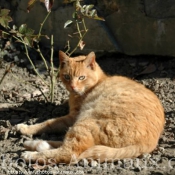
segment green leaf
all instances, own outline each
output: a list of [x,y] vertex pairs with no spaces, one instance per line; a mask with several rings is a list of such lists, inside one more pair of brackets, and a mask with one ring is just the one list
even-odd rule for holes
[[65,28],[69,26],[71,26],[69,25],[73,23],[73,21],[71,20],[69,20],[65,22],[64,27]]
[[24,40],[25,44],[31,47],[33,46],[33,39],[30,37],[26,36],[25,38],[24,36]]
[[5,19],[9,22],[13,21],[11,20],[13,19],[9,16],[4,16]]
[[[7,28],[8,27],[8,23],[12,21],[12,18],[9,16],[6,15],[7,14],[5,10],[4,13],[5,15],[2,15],[2,13],[1,13],[1,15],[0,15],[0,23],[4,28]],[[1,11],[2,12],[2,11]],[[1,15],[2,15],[2,16]]]
[[91,5],[87,5],[85,8],[85,10],[89,10],[88,11],[92,9],[94,6],[92,3]]
[[96,14],[96,10],[94,8],[90,13],[89,15],[92,17]]
[[5,28],[9,27],[8,26],[8,20],[4,17],[0,17],[0,24]]
[[6,9],[1,9],[0,12],[0,16],[7,16],[9,14],[10,10]]
[[78,15],[77,12],[74,12],[72,15],[73,19],[77,20],[78,19]]
[[25,36],[26,34],[26,36],[30,36],[34,34],[34,30],[29,28],[26,28]]
[[96,15],[92,17],[93,19],[98,20],[105,21],[105,19],[101,17],[100,17],[97,15]]
[[11,10],[5,9],[0,9],[0,24],[5,28],[7,28],[9,24],[8,23],[12,21],[12,18],[9,16],[8,15],[10,11]]
[[24,34],[25,34],[27,29],[27,25],[26,24],[22,24],[19,28],[19,33]]
[[72,15],[73,19],[77,21],[77,20],[81,20],[81,16],[76,12],[75,11]]
[[78,11],[82,8],[82,7],[79,1],[76,1],[74,4],[74,6],[77,12]]
[[[83,15],[88,15],[90,12],[90,10],[95,6],[91,4],[92,5],[83,5],[82,9],[80,10]],[[85,11],[85,14],[84,13]]]
[[82,7],[80,8],[80,12],[83,14],[85,11],[86,10]]

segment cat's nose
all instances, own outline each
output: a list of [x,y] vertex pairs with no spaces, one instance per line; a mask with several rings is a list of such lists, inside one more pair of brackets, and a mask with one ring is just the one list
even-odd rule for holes
[[70,85],[70,86],[74,91],[75,87],[74,85]]

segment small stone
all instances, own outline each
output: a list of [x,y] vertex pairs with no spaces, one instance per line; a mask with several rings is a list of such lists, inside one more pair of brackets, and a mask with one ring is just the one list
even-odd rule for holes
[[85,167],[88,166],[89,163],[87,159],[84,159],[80,160],[78,164],[81,166]]
[[20,61],[19,60],[18,56],[14,56],[14,61],[16,62]]
[[92,160],[90,164],[92,167],[97,167],[98,166],[98,162],[93,160]]

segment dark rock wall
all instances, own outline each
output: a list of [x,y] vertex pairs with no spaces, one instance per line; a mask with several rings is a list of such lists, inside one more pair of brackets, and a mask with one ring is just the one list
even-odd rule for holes
[[155,0],[157,1],[149,0],[144,0],[145,10],[145,12],[147,16],[160,19],[160,18],[164,19],[162,18],[175,18],[175,1],[173,0]]
[[[86,45],[83,51],[87,53],[92,50],[98,52],[102,51],[119,52],[131,55],[144,54],[166,55],[171,56],[175,56],[175,1],[173,0],[123,0],[85,0],[85,4],[95,4],[98,13],[105,18],[105,22],[88,19],[86,19],[86,24],[89,31],[84,40]],[[44,27],[42,32],[49,35],[53,34],[55,47],[57,49],[63,49],[66,44],[67,40],[70,40],[72,50],[76,46],[77,42],[76,37],[72,38],[68,37],[68,34],[72,35],[76,30],[74,25],[68,29],[64,29],[64,24],[67,20],[72,18],[73,7],[70,5],[62,5],[62,1],[55,1],[53,10]],[[38,2],[36,6],[32,9],[30,13],[27,13],[26,9],[28,0],[0,0],[0,6],[11,9],[11,13],[15,24],[19,25],[25,23],[30,27],[38,31],[40,24],[43,20],[47,12],[43,4]],[[49,46],[51,41],[43,39],[43,43]],[[81,52],[78,49],[77,52]]]

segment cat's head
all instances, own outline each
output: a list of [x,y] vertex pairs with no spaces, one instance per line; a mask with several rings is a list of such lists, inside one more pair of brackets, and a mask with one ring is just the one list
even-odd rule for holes
[[95,60],[95,53],[93,52],[90,53],[86,56],[71,57],[67,56],[64,52],[60,51],[59,53],[60,65],[60,77],[67,89],[70,93],[74,93],[79,95],[83,95],[85,93],[94,86],[98,81],[97,68],[97,64]]

